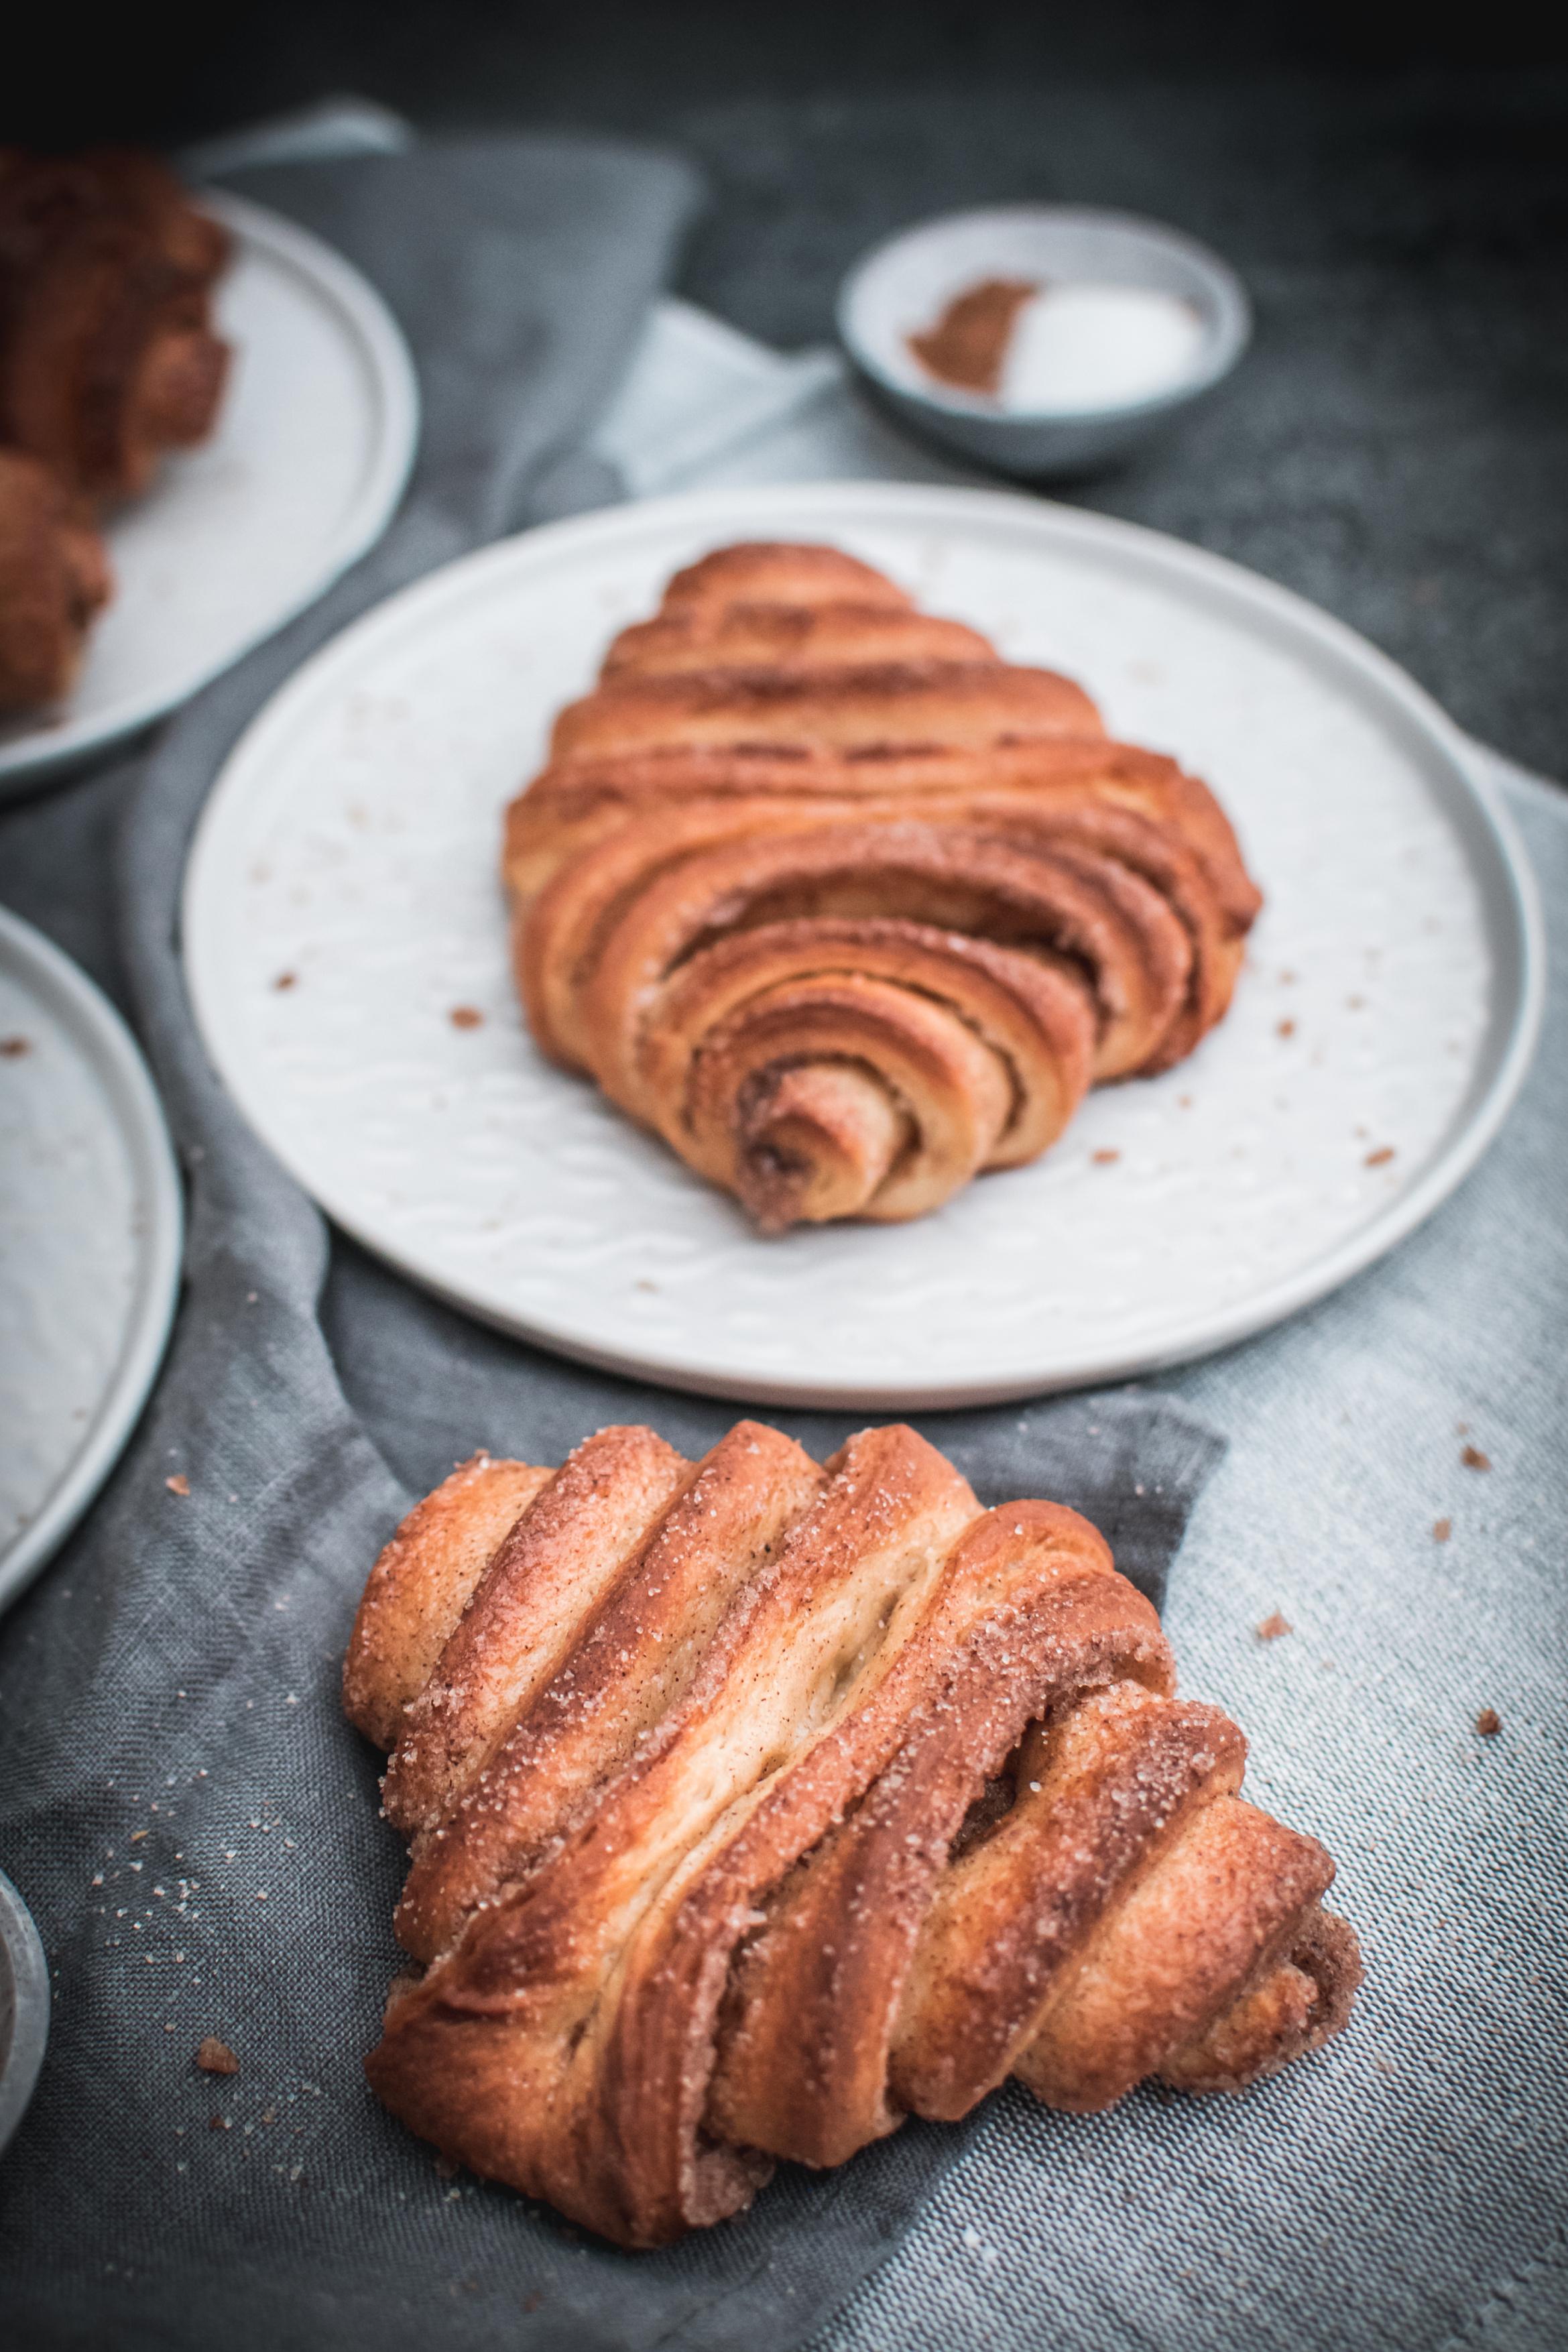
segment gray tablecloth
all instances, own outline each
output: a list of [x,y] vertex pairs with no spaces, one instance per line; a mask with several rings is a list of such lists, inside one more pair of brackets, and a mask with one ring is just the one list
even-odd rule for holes
[[[340,1719],[337,1670],[359,1582],[406,1503],[477,1444],[549,1461],[605,1419],[647,1418],[690,1450],[710,1444],[735,1410],[605,1380],[495,1339],[416,1295],[340,1242],[243,1126],[200,1054],[177,969],[176,897],[189,829],[229,744],[281,677],[361,606],[477,538],[612,491],[604,467],[575,448],[618,373],[694,192],[681,169],[656,157],[559,142],[512,142],[269,173],[254,192],[319,226],[382,282],[414,341],[427,404],[423,454],[409,501],[384,544],[317,608],[199,698],[148,759],[9,816],[0,835],[7,894],[126,989],[163,1091],[190,1183],[187,1286],[168,1365],[137,1438],[95,1513],[0,1635],[0,1855],[32,1903],[52,1961],[56,2025],[40,2092],[0,2172],[0,2316],[23,2345],[317,2347],[787,2347],[807,2336],[883,2257],[968,2133],[912,2127],[832,2177],[789,2172],[743,2221],[655,2257],[623,2257],[496,2189],[452,2179],[371,2100],[359,2071],[396,1957],[388,1925],[402,1858],[375,1811],[375,1761]],[[940,1417],[931,1427],[988,1497],[1043,1490],[1081,1504],[1106,1526],[1124,1565],[1155,1593],[1222,1441],[1177,1402],[1132,1392],[1040,1409]],[[101,942],[109,826],[129,799],[112,898],[123,923],[118,971]],[[203,2074],[193,2055],[210,2033],[239,2053],[237,2076]],[[825,1451],[843,1420],[795,1414],[788,1424]]]

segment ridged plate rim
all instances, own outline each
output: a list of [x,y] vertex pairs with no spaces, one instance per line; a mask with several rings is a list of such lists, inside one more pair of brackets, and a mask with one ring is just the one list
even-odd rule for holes
[[[1351,629],[1298,595],[1224,558],[1135,524],[1004,491],[881,482],[826,482],[685,492],[550,524],[455,560],[371,609],[304,665],[253,721],[215,782],[193,845],[183,892],[183,953],[196,1018],[216,1069],[268,1146],[346,1233],[439,1297],[492,1326],[600,1368],[687,1391],[767,1403],[856,1410],[931,1410],[980,1404],[1136,1378],[1194,1360],[1249,1338],[1322,1299],[1396,1247],[1455,1191],[1493,1140],[1525,1077],[1539,1031],[1544,995],[1543,927],[1536,887],[1518,835],[1468,740],[1408,674]],[[1086,1352],[1074,1364],[1015,1365],[994,1378],[853,1380],[716,1367],[697,1350],[603,1345],[557,1316],[520,1313],[486,1295],[484,1285],[455,1282],[380,1232],[357,1202],[323,1181],[270,1119],[225,981],[223,860],[226,830],[242,814],[247,778],[304,701],[350,679],[374,646],[522,568],[545,572],[567,554],[608,553],[644,538],[684,530],[722,539],[791,534],[792,518],[806,515],[819,536],[830,509],[843,520],[952,530],[969,522],[1048,535],[1057,545],[1120,557],[1237,607],[1340,673],[1347,690],[1369,698],[1417,742],[1440,776],[1481,894],[1496,973],[1488,1067],[1466,1119],[1416,1179],[1336,1246],[1287,1277],[1190,1322],[1160,1343]]]

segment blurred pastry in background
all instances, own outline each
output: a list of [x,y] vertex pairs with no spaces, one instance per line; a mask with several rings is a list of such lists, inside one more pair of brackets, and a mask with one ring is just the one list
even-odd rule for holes
[[24,710],[56,700],[68,690],[79,665],[88,626],[111,593],[112,578],[104,547],[85,508],[44,465],[20,452],[0,448],[0,713]]
[[214,425],[230,360],[229,347],[213,331],[210,299],[230,248],[226,230],[194,206],[172,173],[152,155],[110,150],[64,157],[39,156],[0,149],[0,441],[47,462],[70,489],[100,503],[133,497],[148,487],[164,453],[204,439]]

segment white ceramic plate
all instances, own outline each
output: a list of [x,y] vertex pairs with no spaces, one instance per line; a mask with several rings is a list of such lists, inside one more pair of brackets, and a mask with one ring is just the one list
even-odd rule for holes
[[[1540,1010],[1539,919],[1522,858],[1450,723],[1403,674],[1344,628],[1283,592],[1214,557],[1125,524],[1004,494],[900,483],[704,491],[558,524],[459,561],[363,618],[294,677],[238,744],[209,802],[186,880],[184,944],[199,1018],[214,1058],[260,1133],[340,1223],[394,1265],[486,1319],[591,1361],[719,1395],[883,1409],[998,1399],[1150,1370],[1229,1343],[1318,1297],[1386,1250],[1436,1206],[1485,1149],[1524,1073]],[[553,711],[588,685],[610,633],[651,608],[672,569],[717,543],[768,537],[831,540],[885,568],[932,608],[977,624],[1012,657],[1058,664],[1091,687],[1118,734],[1177,752],[1220,792],[1269,898],[1228,1021],[1176,1071],[1092,1096],[1059,1147],[1033,1168],[981,1179],[937,1214],[906,1226],[817,1228],[767,1243],[664,1150],[535,1053],[514,1008],[496,866],[501,807],[538,761]]]
[[231,376],[212,440],[165,463],[150,492],[112,519],[107,531],[117,593],[90,635],[85,666],[67,703],[44,720],[29,716],[0,723],[0,796],[30,786],[44,771],[70,766],[162,716],[316,597],[380,536],[399,500],[417,441],[418,394],[411,360],[391,312],[362,278],[319,239],[249,202],[207,192],[201,202],[234,231],[236,250],[215,297],[218,326],[235,350]]
[[182,1198],[162,1110],[137,1048],[118,1014],[78,967],[31,927],[0,909],[0,1609],[16,1597],[82,1515],[121,1453],[162,1360],[177,1294],[181,1256]]
[[35,1923],[10,1879],[0,1872],[0,2155],[14,2136],[36,2087],[47,2044],[50,2007],[47,1963]]

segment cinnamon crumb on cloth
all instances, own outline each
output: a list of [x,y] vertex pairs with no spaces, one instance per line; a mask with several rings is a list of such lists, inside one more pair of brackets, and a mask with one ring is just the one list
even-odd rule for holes
[[179,1496],[184,1497],[189,1496],[191,1490],[190,1483],[187,1475],[182,1473],[170,1475],[165,1480],[165,1486],[170,1492]]
[[1258,1625],[1255,1630],[1258,1639],[1266,1642],[1270,1642],[1291,1633],[1293,1628],[1281,1613],[1276,1611]]
[[1490,1471],[1492,1466],[1490,1457],[1472,1444],[1468,1444],[1463,1447],[1460,1458],[1463,1466],[1477,1472]]
[[1476,1718],[1475,1728],[1481,1737],[1490,1738],[1498,1735],[1501,1728],[1501,1719],[1494,1709],[1489,1706],[1482,1709]]
[[234,2051],[218,2037],[208,2035],[202,2040],[195,2053],[195,2065],[205,2073],[223,2075],[234,2075],[239,2072],[239,2060]]
[[1451,1520],[1446,1516],[1434,1520],[1432,1530],[1432,1539],[1440,1545],[1448,1541],[1452,1531]]

